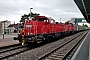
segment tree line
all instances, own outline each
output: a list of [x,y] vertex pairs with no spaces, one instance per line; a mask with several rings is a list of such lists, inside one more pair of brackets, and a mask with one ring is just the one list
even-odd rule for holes
[[29,20],[30,16],[33,18],[40,15],[39,13],[32,13],[31,11],[31,16],[29,12],[29,14],[25,14],[21,16],[21,20],[18,22],[20,22],[24,23],[26,19]]

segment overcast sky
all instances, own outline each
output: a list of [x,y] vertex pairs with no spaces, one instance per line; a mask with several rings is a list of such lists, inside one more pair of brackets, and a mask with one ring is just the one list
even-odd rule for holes
[[44,16],[51,17],[57,21],[60,21],[60,18],[62,18],[61,21],[64,22],[70,20],[71,18],[76,17],[82,18],[83,17],[81,13],[76,5],[73,0],[0,0],[0,21],[4,20],[8,20],[12,22],[14,22],[15,20],[16,23],[20,21],[21,16],[24,14],[28,14],[30,12],[30,8],[34,8],[31,10],[33,13],[39,13],[39,14]]

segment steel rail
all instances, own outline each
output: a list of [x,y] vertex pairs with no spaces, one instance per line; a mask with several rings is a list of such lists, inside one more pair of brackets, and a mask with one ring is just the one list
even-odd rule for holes
[[66,53],[62,59],[63,60],[65,60],[75,48],[83,39],[86,35],[87,33],[81,38],[82,39],[78,41],[70,50]]
[[48,56],[52,53],[61,48],[70,42],[78,37],[83,34],[84,33],[80,34],[77,36],[73,38],[67,42],[66,42],[58,47],[54,49],[42,56],[35,60],[41,60],[46,57]]
[[[7,53],[11,51],[15,51],[15,50],[23,48],[28,47],[28,48],[22,50],[12,53],[9,54],[5,56],[0,56],[0,60],[3,59],[5,59],[18,54],[29,50],[33,47],[31,47],[31,48],[27,46],[19,46],[15,47],[13,44],[11,47],[13,47],[14,46],[15,48],[8,49],[8,48],[6,50],[2,51],[0,51],[0,55],[2,53],[4,53],[2,54]],[[7,46],[9,47],[11,46]],[[3,47],[3,49],[4,49],[4,48]]]

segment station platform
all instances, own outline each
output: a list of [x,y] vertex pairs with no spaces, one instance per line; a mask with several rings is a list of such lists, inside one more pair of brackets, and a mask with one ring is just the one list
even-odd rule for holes
[[19,43],[18,40],[13,40],[13,36],[14,37],[18,34],[13,34],[15,33],[11,34],[6,34],[5,33],[4,38],[3,40],[3,35],[0,34],[0,47],[9,46],[9,45],[18,44]]
[[79,47],[76,51],[71,60],[90,60],[89,57],[89,46],[90,34],[90,30],[88,33]]

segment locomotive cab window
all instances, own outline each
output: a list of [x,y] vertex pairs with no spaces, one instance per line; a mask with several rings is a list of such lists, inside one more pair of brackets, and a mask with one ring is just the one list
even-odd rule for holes
[[55,20],[54,19],[50,19],[50,22],[54,24],[55,22]]
[[53,23],[54,25],[54,20],[50,20],[52,24]]
[[49,21],[45,18],[39,18],[36,20],[44,22],[48,22]]
[[42,21],[47,22],[47,20],[45,19]]
[[70,24],[71,26],[75,26],[71,23]]

